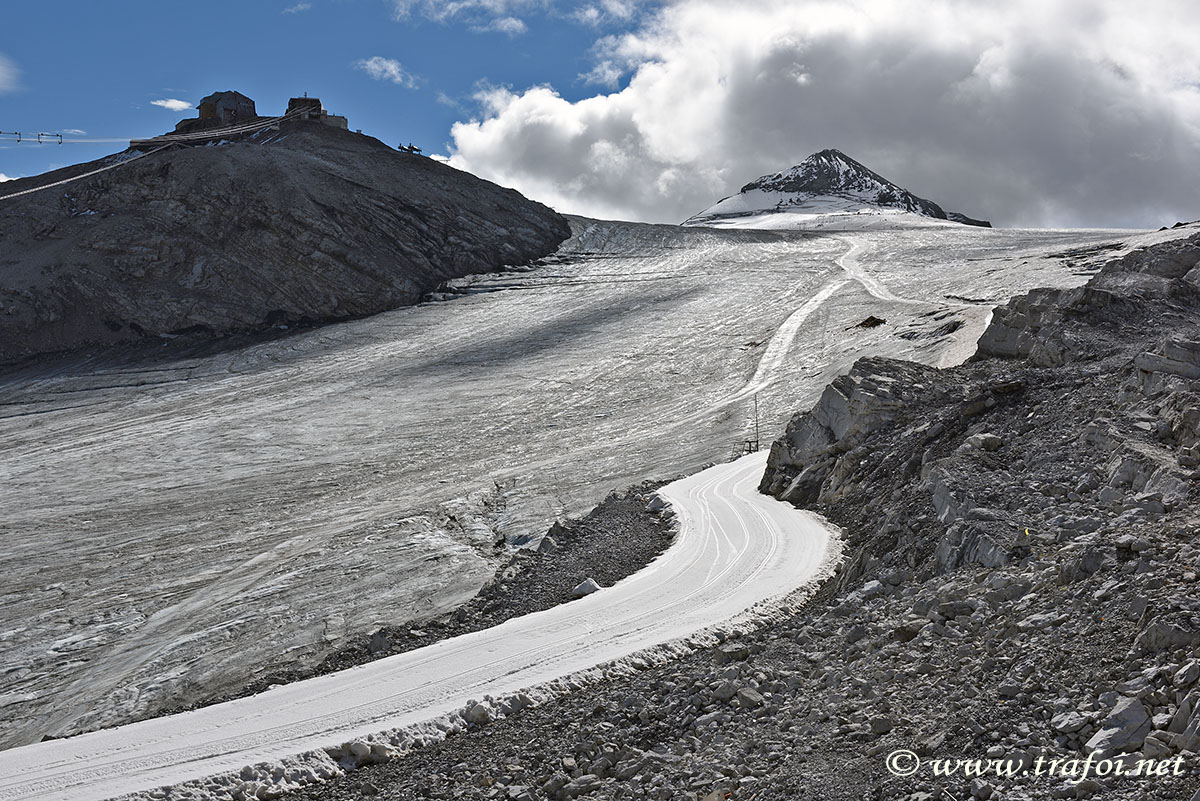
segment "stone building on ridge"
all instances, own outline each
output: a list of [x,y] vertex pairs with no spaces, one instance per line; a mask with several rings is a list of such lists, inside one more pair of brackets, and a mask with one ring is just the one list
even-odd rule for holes
[[296,112],[299,119],[309,119],[318,121],[330,126],[342,129],[348,129],[348,120],[345,116],[331,115],[324,109],[319,98],[305,96],[290,99],[284,116],[289,116]]
[[202,120],[215,119],[225,124],[232,124],[240,122],[248,122],[257,119],[254,100],[236,91],[230,91],[216,92],[202,99],[198,107],[199,113],[198,118]]

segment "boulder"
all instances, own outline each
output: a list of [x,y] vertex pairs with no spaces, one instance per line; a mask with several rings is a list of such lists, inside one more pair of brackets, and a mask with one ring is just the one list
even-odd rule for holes
[[718,665],[728,664],[732,662],[743,661],[747,660],[750,655],[748,647],[744,645],[732,643],[728,643],[720,646],[714,653],[714,662]]
[[748,687],[743,687],[737,691],[737,697],[741,706],[745,708],[756,708],[760,706],[764,703],[764,697],[758,691]]
[[389,652],[392,646],[389,636],[384,631],[378,631],[372,634],[368,643],[368,652],[372,655]]
[[975,449],[989,452],[998,450],[1003,444],[1003,439],[998,435],[987,433],[981,433],[969,437],[964,441],[969,446]]
[[483,725],[492,721],[493,717],[493,711],[489,703],[483,702],[474,704],[468,707],[464,715],[468,723],[479,725]]
[[1195,646],[1200,643],[1200,614],[1178,611],[1165,615],[1151,623],[1136,639],[1135,648],[1143,652],[1171,651]]
[[938,604],[936,608],[936,613],[940,616],[947,619],[969,616],[974,612],[974,608],[969,602],[957,600]]
[[1191,660],[1180,668],[1173,676],[1172,682],[1175,687],[1184,687],[1195,683],[1200,677],[1200,661],[1196,660]]
[[1146,737],[1152,729],[1152,721],[1141,701],[1136,698],[1123,697],[1119,701],[1101,724],[1099,730],[1085,743],[1085,750],[1089,753],[1123,753],[1140,749]]
[[727,680],[719,685],[714,691],[714,696],[720,700],[726,702],[730,701],[737,693],[739,687],[731,681]]
[[577,778],[572,780],[561,789],[561,793],[569,798],[573,798],[577,796],[592,792],[600,788],[602,781],[601,777],[594,774],[585,774]]
[[571,594],[571,598],[581,598],[596,592],[602,588],[593,578],[587,578],[572,589]]
[[1061,733],[1067,734],[1076,732],[1083,728],[1089,721],[1087,716],[1077,711],[1067,711],[1056,715],[1052,718],[1051,723],[1055,730]]

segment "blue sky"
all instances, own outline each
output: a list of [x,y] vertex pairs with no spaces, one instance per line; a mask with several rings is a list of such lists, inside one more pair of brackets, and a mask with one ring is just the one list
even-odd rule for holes
[[[503,14],[469,7],[439,18],[451,4],[398,4],[384,0],[343,0],[207,2],[107,2],[69,0],[57,3],[6,3],[0,35],[0,54],[16,69],[15,86],[0,96],[0,130],[26,133],[86,131],[86,137],[145,137],[170,130],[179,119],[197,115],[194,110],[180,112],[153,105],[153,101],[180,99],[193,105],[210,92],[234,88],[254,99],[260,115],[281,114],[289,97],[305,92],[320,97],[330,112],[347,116],[351,126],[391,144],[414,142],[429,152],[446,153],[451,123],[478,112],[474,95],[481,86],[506,85],[520,89],[549,82],[567,99],[594,94],[597,88],[578,77],[592,68],[591,48],[597,38],[633,23],[635,13],[622,20],[601,14],[600,25],[581,20],[575,12],[592,4],[551,7],[540,3],[516,3]],[[90,160],[123,148],[118,144],[44,146],[0,142],[0,172],[10,177],[34,175],[62,165]],[[399,63],[404,73],[391,72],[397,79],[373,76],[359,64],[374,58]]]
[[[215,90],[237,89],[253,98],[261,115],[282,113],[288,97],[308,91],[357,129],[393,145],[410,141],[464,169],[569,213],[655,222],[679,222],[759,176],[793,166],[815,151],[836,147],[896,183],[945,207],[1004,226],[1154,228],[1200,217],[1200,4],[1192,0],[531,0],[254,0],[211,2],[63,0],[6,3],[0,27],[0,131],[85,131],[89,137],[142,137],[167,131],[192,111],[172,112],[153,101],[196,101]],[[120,146],[0,144],[0,178],[31,175],[119,150]]]

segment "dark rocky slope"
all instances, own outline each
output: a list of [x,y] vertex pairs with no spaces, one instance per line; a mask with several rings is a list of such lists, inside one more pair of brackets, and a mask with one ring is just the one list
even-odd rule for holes
[[[210,335],[366,315],[410,304],[446,279],[527,262],[552,252],[570,233],[564,218],[518,194],[432,160],[395,151],[373,138],[308,121],[295,121],[270,131],[215,145],[167,149],[94,176],[21,197],[0,201],[0,363],[44,352],[179,333]],[[6,194],[79,175],[104,164],[95,162],[5,184]]]

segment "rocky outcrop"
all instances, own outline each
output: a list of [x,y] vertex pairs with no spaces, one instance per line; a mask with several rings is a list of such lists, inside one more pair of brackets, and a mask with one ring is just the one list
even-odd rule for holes
[[446,279],[526,263],[552,252],[570,233],[566,221],[551,210],[519,195],[433,160],[395,151],[373,138],[308,121],[296,121],[231,142],[165,150],[134,159],[132,151],[104,160],[5,184],[6,194],[76,176],[109,163],[130,162],[57,188],[0,201],[0,363],[43,352],[177,334],[214,335],[367,315],[413,303]]
[[[1028,359],[1038,365],[1052,366],[1100,355],[1095,338],[1084,338],[1078,323],[1085,320],[1088,328],[1111,325],[1110,340],[1118,342],[1140,336],[1135,321],[1145,314],[1145,305],[1160,302],[1194,306],[1200,293],[1200,239],[1195,236],[1137,250],[1109,263],[1085,286],[1070,290],[1037,289],[994,310],[993,320],[980,339],[976,359],[1000,357]],[[1196,353],[1181,341],[1171,346],[1171,355],[1162,352],[1143,361],[1152,373],[1156,368],[1194,370]]]
[[[981,749],[990,741],[1011,744],[994,750],[1023,760],[1048,755],[1170,759],[1200,746],[1200,604],[1194,599],[1200,556],[1192,535],[1200,524],[1195,505],[1200,462],[1200,234],[1129,253],[1110,262],[1083,288],[1034,291],[998,309],[974,359],[954,369],[937,370],[878,359],[861,361],[829,387],[813,409],[796,417],[772,450],[761,488],[782,499],[817,510],[844,527],[852,555],[828,591],[831,603],[853,607],[844,630],[854,643],[918,642],[932,630],[959,643],[959,662],[925,669],[921,679],[962,700],[961,710],[978,720],[987,706],[991,732],[972,741]],[[1111,788],[1111,797],[1138,797],[1136,789],[1095,785],[1088,793]],[[1090,654],[1086,660],[1063,659],[1063,653]],[[1019,654],[998,646],[1005,641],[1020,645]],[[903,608],[911,595],[927,599]]]
[[811,413],[794,418],[781,439],[773,443],[768,458],[768,467],[760,486],[760,491],[797,504],[808,504],[822,499],[833,501],[854,488],[846,481],[848,474],[842,467],[853,462],[861,445],[874,433],[891,428],[902,411],[913,398],[931,393],[944,394],[937,370],[913,363],[881,358],[871,358],[858,361],[849,373],[838,378],[826,388]]
[[961,224],[979,227],[984,227],[988,228],[992,227],[991,222],[970,217],[964,214],[957,212],[948,211],[946,214],[946,219],[952,222],[956,222]]

